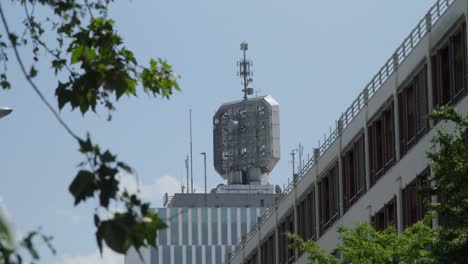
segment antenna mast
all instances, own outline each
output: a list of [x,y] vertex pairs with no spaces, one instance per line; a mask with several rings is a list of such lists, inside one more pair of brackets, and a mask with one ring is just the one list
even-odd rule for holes
[[254,72],[250,70],[251,66],[253,66],[253,62],[249,59],[246,58],[246,52],[248,49],[248,43],[244,42],[240,43],[240,48],[243,53],[243,58],[237,62],[238,67],[239,65],[239,70],[237,73],[241,80],[241,84],[245,87],[242,91],[245,93],[244,94],[243,100],[247,100],[247,96],[253,94],[253,88],[249,88],[248,85],[253,81],[252,77]]
[[189,113],[190,113],[189,117],[190,121],[190,162],[191,186],[191,193],[195,192],[194,191],[193,186],[193,163],[192,146],[192,109],[190,109]]

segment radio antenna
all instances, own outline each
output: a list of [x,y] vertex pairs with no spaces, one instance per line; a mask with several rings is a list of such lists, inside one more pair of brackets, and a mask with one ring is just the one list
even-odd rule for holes
[[253,71],[251,71],[251,66],[253,66],[253,62],[249,59],[246,58],[246,52],[248,49],[248,43],[244,42],[240,43],[240,48],[243,53],[243,58],[242,58],[236,63],[239,67],[239,71],[237,73],[241,80],[241,84],[244,86],[242,91],[244,92],[244,96],[243,99],[247,101],[247,96],[253,94],[253,88],[249,88],[248,86],[252,81],[253,83],[252,75],[253,77]]

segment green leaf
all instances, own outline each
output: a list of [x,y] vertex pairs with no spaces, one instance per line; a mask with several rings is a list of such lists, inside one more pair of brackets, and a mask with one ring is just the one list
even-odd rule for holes
[[118,166],[121,170],[122,169],[128,173],[132,173],[133,171],[133,169],[129,166],[126,164],[122,162],[117,162],[117,168]]
[[102,207],[108,208],[111,199],[115,199],[118,192],[118,186],[119,182],[115,179],[115,174],[111,176],[109,174],[98,182],[98,187],[100,191],[99,197],[100,203]]
[[11,233],[10,228],[4,216],[0,210],[0,243],[4,241],[6,244],[2,245],[11,248],[13,248],[13,243],[14,243],[12,234]]
[[37,76],[37,71],[34,66],[31,66],[29,76],[31,78],[35,78],[33,77]]
[[89,134],[88,135],[86,140],[81,140],[80,138],[79,142],[80,148],[80,152],[83,153],[91,152],[93,151],[93,147]]
[[84,47],[82,46],[78,46],[73,49],[71,53],[71,64],[74,64],[80,61],[80,59],[83,53]]
[[18,41],[18,36],[16,34],[12,33],[10,33],[9,36],[11,43],[12,41],[13,46],[19,45],[18,44],[17,39]]
[[[109,220],[103,221],[98,228],[96,235],[101,252],[102,252],[102,241],[104,240],[109,248],[121,254],[125,254],[131,245],[131,241],[129,235],[128,230],[130,222],[126,222],[123,217],[118,216],[113,219]],[[119,213],[115,215],[120,215]]]
[[76,205],[90,197],[92,197],[97,189],[97,187],[94,174],[90,172],[85,170],[80,170],[77,175],[69,187],[69,189],[70,193],[74,196],[75,200],[75,205]]
[[100,158],[101,162],[106,163],[110,162],[114,162],[116,160],[116,156],[111,154],[110,151],[106,150],[101,156],[100,154]]
[[59,82],[58,86],[56,89],[55,94],[57,97],[59,109],[62,109],[65,105],[67,103],[71,101],[72,97],[71,91],[70,91],[66,88],[68,87],[70,83],[63,83]]

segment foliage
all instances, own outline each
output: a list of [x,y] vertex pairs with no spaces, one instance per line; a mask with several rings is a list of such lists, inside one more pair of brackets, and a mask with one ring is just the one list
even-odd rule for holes
[[34,242],[35,238],[38,237],[50,250],[55,255],[55,250],[51,243],[52,237],[42,234],[40,229],[30,232],[19,242],[15,243],[13,234],[12,234],[5,218],[0,211],[0,263],[11,264],[19,264],[23,262],[23,257],[20,251],[25,251],[28,253],[28,257],[34,261],[39,261],[40,256]]
[[[149,204],[140,200],[137,195],[119,191],[118,172],[125,171],[131,173],[132,169],[108,150],[102,152],[98,145],[93,144],[89,134],[83,138],[74,133],[51,104],[45,98],[34,82],[34,78],[38,75],[38,62],[44,58],[39,55],[44,53],[54,72],[53,80],[57,80],[55,91],[58,109],[63,109],[68,105],[73,110],[78,109],[84,115],[90,111],[97,112],[100,105],[108,111],[108,120],[111,120],[111,112],[115,110],[115,104],[123,95],[137,96],[139,84],[145,94],[169,98],[175,90],[180,90],[177,81],[178,75],[174,73],[171,66],[163,59],[151,59],[147,68],[141,65],[130,50],[125,47],[122,39],[115,29],[115,22],[108,17],[108,9],[113,0],[12,0],[13,4],[20,6],[25,12],[23,35],[12,31],[9,27],[7,19],[0,3],[0,13],[5,34],[0,33],[0,84],[4,90],[14,88],[8,77],[9,58],[12,54],[19,64],[22,72],[31,87],[67,132],[76,140],[85,159],[81,164],[80,169],[69,187],[77,205],[92,197],[96,197],[99,201],[94,214],[97,243],[101,252],[104,243],[118,253],[125,253],[131,245],[139,252],[140,247],[156,246],[156,230],[166,227],[162,220],[149,210]],[[3,235],[0,240],[0,248],[8,251],[2,251],[0,262],[9,263],[9,256],[18,256],[18,263],[22,260],[8,240],[10,236],[9,227],[2,222],[0,228]],[[18,52],[19,48],[31,50],[32,62],[28,67]],[[123,212],[114,212],[109,209],[112,202],[124,208]],[[32,238],[38,233],[34,233],[25,245],[27,249],[33,248]],[[39,9],[45,15],[39,15],[34,12]],[[31,254],[35,260],[36,254]]]
[[428,154],[432,164],[432,174],[431,179],[434,183],[430,188],[429,193],[436,196],[443,201],[431,204],[431,209],[444,219],[448,220],[441,232],[439,243],[434,245],[434,251],[438,258],[440,263],[466,263],[468,255],[468,149],[466,140],[468,140],[468,117],[459,113],[452,107],[443,107],[434,111],[429,117],[440,124],[448,124],[447,130],[443,130],[440,126],[435,126],[436,134],[431,141],[436,145],[437,150]]
[[352,229],[344,226],[338,227],[338,232],[341,240],[333,252],[341,256],[341,260],[320,248],[314,240],[305,241],[297,235],[288,235],[294,242],[292,246],[304,252],[308,253],[310,263],[328,263],[333,264],[338,263],[349,264],[356,263],[369,264],[373,263],[377,264],[384,263],[436,263],[432,254],[428,246],[434,243],[438,240],[438,229],[432,229],[430,225],[432,217],[428,215],[425,219],[408,228],[401,234],[397,234],[396,228],[392,226],[382,231],[378,231],[374,227],[367,223],[358,223]]

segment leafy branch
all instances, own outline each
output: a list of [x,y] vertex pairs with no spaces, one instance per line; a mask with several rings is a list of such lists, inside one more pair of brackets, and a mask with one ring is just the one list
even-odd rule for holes
[[[22,5],[26,17],[23,22],[25,33],[20,37],[10,30],[1,2],[0,13],[7,40],[0,34],[0,61],[4,66],[0,74],[0,86],[4,89],[11,89],[12,85],[7,78],[8,50],[12,50],[14,57],[19,64],[21,71],[33,90],[68,134],[78,142],[80,152],[85,156],[78,172],[69,187],[77,205],[92,197],[96,197],[99,202],[95,209],[94,219],[97,243],[102,253],[104,241],[112,250],[124,254],[131,245],[139,252],[140,247],[156,246],[156,234],[158,229],[165,228],[165,223],[149,210],[149,203],[144,203],[137,195],[119,191],[118,173],[122,171],[132,173],[132,169],[108,150],[102,152],[99,146],[92,143],[90,135],[84,138],[75,133],[48,101],[33,79],[39,74],[36,65],[40,59],[39,54],[42,49],[52,57],[50,61],[58,83],[55,89],[58,108],[62,109],[66,106],[70,106],[72,110],[79,109],[84,116],[89,110],[96,112],[99,104],[109,111],[109,121],[115,104],[123,95],[137,96],[137,85],[141,85],[145,94],[169,98],[175,90],[180,90],[177,80],[179,76],[173,72],[172,68],[164,59],[151,59],[148,67],[141,66],[132,52],[123,45],[123,41],[115,29],[115,22],[107,17],[108,7],[112,0],[99,1],[59,0],[16,0],[12,2]],[[27,47],[32,46],[33,61],[28,71],[17,47]],[[49,10],[54,14],[40,18],[34,13],[36,6]],[[124,207],[123,212],[111,212],[110,207],[111,203],[120,204]],[[56,36],[54,42],[44,37],[46,31]],[[0,240],[0,246],[6,245]]]

